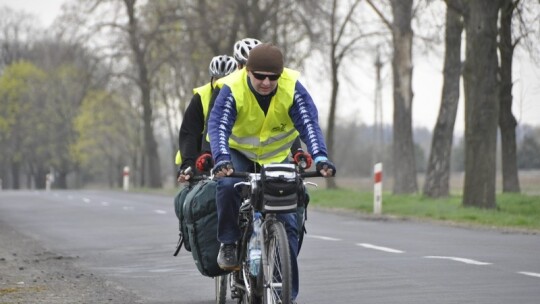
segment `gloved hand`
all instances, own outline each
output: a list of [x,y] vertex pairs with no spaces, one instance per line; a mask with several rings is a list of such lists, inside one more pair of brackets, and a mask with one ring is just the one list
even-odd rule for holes
[[295,153],[293,157],[294,160],[297,165],[301,168],[305,170],[310,168],[312,164],[313,160],[310,154],[306,152],[305,153],[302,149],[298,149]]
[[213,167],[212,172],[215,176],[220,177],[232,174],[233,171],[234,173],[234,168],[232,162],[227,160],[222,160],[224,161],[220,161]]
[[316,166],[316,170],[324,177],[326,177],[335,176],[335,175],[337,171],[335,165],[325,157],[321,156],[320,156],[315,159]]
[[209,152],[205,152],[198,157],[196,161],[196,167],[198,171],[203,172],[210,171],[214,165],[214,162],[212,156]]

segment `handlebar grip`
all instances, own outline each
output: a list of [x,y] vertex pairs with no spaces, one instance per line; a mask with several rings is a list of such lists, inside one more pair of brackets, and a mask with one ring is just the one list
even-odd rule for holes
[[191,176],[189,180],[187,181],[191,183],[192,182],[196,182],[201,181],[209,178],[208,177],[207,175],[194,175],[192,176]]
[[304,178],[317,177],[322,177],[322,176],[319,171],[310,171],[308,172],[304,172],[300,173],[300,176]]

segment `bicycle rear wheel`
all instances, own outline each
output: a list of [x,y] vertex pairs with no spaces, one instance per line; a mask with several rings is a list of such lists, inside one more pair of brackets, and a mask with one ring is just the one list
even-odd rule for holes
[[269,304],[289,304],[291,300],[292,281],[289,246],[286,231],[282,223],[278,221],[272,221],[267,224],[265,243],[265,249],[263,259],[263,272],[264,290],[263,295],[264,303]]

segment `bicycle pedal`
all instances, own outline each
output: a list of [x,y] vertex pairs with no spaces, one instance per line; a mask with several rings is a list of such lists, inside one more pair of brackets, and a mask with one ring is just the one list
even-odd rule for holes
[[247,200],[243,202],[239,210],[240,210],[241,214],[243,212],[247,212],[251,211],[252,207],[251,202],[250,204],[249,200]]
[[241,294],[240,293],[236,287],[231,287],[231,297],[232,299],[236,299],[241,298]]

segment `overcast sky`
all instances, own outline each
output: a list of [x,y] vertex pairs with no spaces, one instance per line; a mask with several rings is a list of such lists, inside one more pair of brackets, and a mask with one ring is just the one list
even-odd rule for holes
[[45,26],[51,25],[55,17],[59,14],[61,6],[66,0],[5,0],[0,0],[0,6],[7,6],[13,9],[19,10],[23,10],[34,15],[38,16],[41,22]]
[[[413,86],[414,95],[413,108],[413,123],[417,126],[421,126],[433,129],[437,117],[440,104],[442,83],[442,59],[433,59],[429,61],[422,59],[414,59]],[[514,58],[514,70],[513,111],[519,123],[525,123],[540,126],[540,69],[524,59]],[[347,76],[356,81],[354,86],[343,80],[340,88],[340,102],[338,106],[338,114],[342,120],[353,120],[360,121],[366,124],[372,124],[374,119],[373,109],[374,87],[373,78],[367,70]],[[41,1],[29,0],[0,0],[0,6],[6,6],[36,15],[44,26],[51,25],[55,17],[59,14],[61,6],[66,0],[45,0]],[[319,72],[310,71],[308,66],[301,80],[311,92],[320,110],[320,114],[326,115],[329,95],[329,77],[320,78]],[[391,123],[393,115],[391,75],[387,73],[385,79],[382,97],[383,101],[383,121]],[[461,136],[464,128],[464,103],[462,99],[459,105],[458,115],[455,128],[457,135]],[[326,124],[326,118],[321,118],[323,124]],[[343,104],[341,100],[347,100]]]

